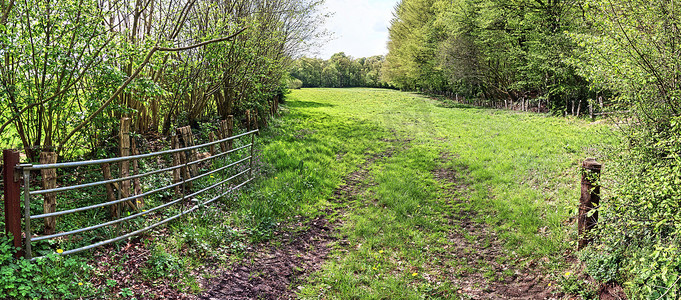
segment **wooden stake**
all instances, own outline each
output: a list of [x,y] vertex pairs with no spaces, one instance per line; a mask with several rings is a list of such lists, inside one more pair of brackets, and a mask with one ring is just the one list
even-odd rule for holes
[[[116,183],[107,183],[106,186],[107,198],[107,202],[116,201],[116,196],[113,188],[119,189]],[[101,167],[104,179],[107,180],[111,180],[112,178],[110,167],[109,163],[103,163]],[[112,219],[117,219],[120,217],[119,212],[119,204],[114,204],[109,206],[109,210],[112,217]]]
[[[216,148],[214,144],[209,147],[209,152],[211,156],[214,156],[216,153]],[[215,135],[212,131],[209,135],[209,142],[211,143],[215,142]]]
[[[227,132],[227,121],[225,120],[221,120],[219,123],[219,129],[218,131],[220,140],[224,139],[228,137]],[[221,152],[223,152],[223,153],[227,151],[227,142],[223,142],[221,143],[220,144]]]
[[[120,157],[126,157],[130,155],[130,139],[129,135],[131,122],[130,118],[122,118],[120,123],[119,138],[119,151]],[[120,183],[120,190],[122,198],[128,198],[131,194],[131,184],[130,180],[125,180]],[[120,163],[120,178],[124,178],[129,176],[130,172],[130,161],[124,161]],[[136,208],[135,204],[131,201],[126,201],[124,205],[132,209]]]
[[[42,183],[42,189],[51,189],[56,187],[56,169],[41,169]],[[51,213],[56,212],[56,193],[49,193],[44,195],[44,213]],[[57,154],[53,152],[41,152],[39,159],[40,164],[53,164],[57,162]],[[44,219],[44,234],[54,234],[56,227],[56,217],[48,217]]]
[[[233,115],[229,115],[227,119],[227,132],[226,130],[227,137],[232,137],[234,133],[234,119]],[[227,143],[227,151],[233,149],[233,141],[231,140],[230,139]]]
[[[186,126],[177,129],[178,133],[182,136],[183,147],[190,147],[195,145],[194,143],[192,131],[190,126]],[[197,160],[198,155],[198,151],[194,149],[194,150],[189,151],[189,157],[186,157],[189,163]],[[198,167],[195,163],[194,165],[190,166],[189,170],[191,176],[196,176],[198,173]],[[189,178],[184,178],[187,179]]]
[[[135,178],[133,181],[134,191],[134,195],[138,195],[142,194],[142,189],[141,185],[140,178]],[[136,144],[137,144],[136,139],[131,138],[131,152],[133,156],[139,154]],[[135,199],[136,208],[141,209],[144,205],[144,197],[139,197]],[[133,170],[133,174],[135,175],[139,174],[138,160],[133,160],[132,163]]]
[[[177,183],[181,181],[181,176],[180,172],[183,170],[179,169],[175,169],[172,171],[173,177],[173,183]],[[172,149],[179,149],[179,140],[177,135],[173,135],[171,138],[171,145]],[[178,166],[181,164],[180,157],[180,153],[177,152],[172,154],[173,166]],[[181,187],[177,186],[174,189],[176,195],[180,195],[180,188]]]
[[583,162],[582,167],[581,193],[578,217],[578,236],[579,234],[578,250],[582,249],[591,242],[591,239],[587,236],[589,231],[598,223],[598,213],[597,209],[600,201],[600,187],[598,183],[602,166],[602,165],[592,158],[588,158]]

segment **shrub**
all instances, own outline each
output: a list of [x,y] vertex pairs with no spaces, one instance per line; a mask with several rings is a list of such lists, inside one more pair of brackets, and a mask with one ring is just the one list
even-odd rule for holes
[[13,248],[11,239],[3,238],[0,242],[0,298],[35,299],[69,299],[89,296],[93,292],[86,279],[92,268],[77,258],[71,257],[63,257],[53,252],[45,257],[32,262],[23,258],[15,259],[14,255],[17,249]]

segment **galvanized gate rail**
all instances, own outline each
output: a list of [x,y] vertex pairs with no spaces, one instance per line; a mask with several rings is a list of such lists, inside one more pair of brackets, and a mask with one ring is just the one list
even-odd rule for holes
[[[178,218],[223,197],[253,180],[253,153],[256,129],[248,132],[212,142],[194,146],[145,154],[107,159],[39,165],[25,164],[18,165],[18,171],[23,174],[24,217],[25,255],[27,259],[35,260],[40,257],[32,257],[31,242],[53,239],[80,233],[128,221],[189,200],[198,202],[187,210],[182,210],[177,214],[145,227],[116,237],[78,248],[62,251],[62,255],[72,254],[122,240],[149,230]],[[185,178],[184,172],[180,172],[182,179],[178,182],[139,194],[112,201],[50,213],[31,215],[30,205],[32,196],[68,191],[131,180],[191,166],[226,156],[227,155],[250,147],[250,153],[245,157],[218,168],[193,177]],[[117,163],[200,149],[245,137],[250,135],[251,139],[250,143],[209,157],[177,165],[140,174],[107,180],[41,190],[30,190],[31,171],[48,169],[71,168],[94,165]],[[161,205],[131,214],[127,216],[110,221],[78,229],[43,236],[33,237],[31,229],[31,222],[38,219],[60,216],[118,204],[155,194],[175,187],[181,187],[182,196]],[[218,182],[190,194],[186,194],[186,184],[224,170],[237,167],[245,162],[249,163],[248,168]],[[214,189],[221,193],[217,196],[203,202],[193,197]],[[246,179],[227,188],[225,185],[242,176],[247,174]]]

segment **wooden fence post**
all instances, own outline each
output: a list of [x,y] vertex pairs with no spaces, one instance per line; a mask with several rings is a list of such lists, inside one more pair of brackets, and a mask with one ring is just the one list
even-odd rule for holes
[[[122,118],[120,122],[119,139],[119,151],[120,157],[126,157],[130,155],[130,139],[129,134],[131,122],[130,118]],[[131,184],[130,180],[125,180],[120,183],[120,190],[122,198],[128,198],[131,194]],[[124,178],[129,176],[130,166],[130,161],[124,161],[120,163],[120,178]],[[125,204],[127,206],[131,209],[135,209],[136,207],[132,201],[126,201]]]
[[[181,135],[184,147],[190,147],[195,145],[192,132],[190,126],[186,126],[177,129],[177,134]],[[198,159],[198,151],[196,149],[189,151],[189,157],[184,157],[189,161],[184,163],[190,163]],[[191,176],[196,176],[198,173],[198,167],[195,163],[194,165],[190,166],[189,170]],[[182,155],[179,157],[182,158]]]
[[[133,181],[133,189],[134,195],[138,195],[142,194],[142,190],[140,178],[135,178]],[[139,154],[137,147],[137,143],[135,138],[130,138],[131,148],[131,155],[135,156]],[[136,159],[132,161],[133,175],[139,175],[139,169],[138,160]],[[135,203],[137,208],[140,209],[144,206],[144,197],[137,197]]]
[[[234,119],[233,115],[229,115],[227,118],[227,136],[224,138],[231,137],[232,137],[234,133]],[[227,151],[233,149],[233,140],[229,140],[227,143]]]
[[[190,160],[184,150],[179,152],[177,152],[179,160],[179,164],[183,166],[180,169],[182,173],[182,181],[187,181],[192,177],[190,168],[186,167]],[[185,195],[188,190],[192,190],[193,186],[193,182],[189,182],[188,181],[185,187],[184,184],[182,188]],[[178,139],[177,144],[178,149],[180,148],[179,143],[179,138],[176,134],[175,138]],[[178,133],[182,134],[180,128],[178,128]],[[185,144],[186,147],[186,141]]]
[[[116,200],[116,196],[114,192],[114,188],[118,189],[117,183],[109,183],[105,185],[107,196],[107,202],[111,202]],[[110,167],[109,163],[103,163],[101,166],[103,177],[106,180],[111,180],[112,178]],[[117,219],[120,217],[119,210],[119,204],[111,204],[109,208],[112,219]]]
[[[20,164],[20,155],[18,151],[14,150],[3,150],[3,162],[4,166],[3,171],[3,177],[5,221],[5,230],[7,234],[12,234],[13,238],[13,246],[16,247],[21,248],[22,244],[21,215],[20,208],[20,182],[18,174],[14,168]],[[15,254],[16,259],[23,256],[23,251],[20,251]]]
[[[171,172],[173,172],[173,183],[177,183],[181,181],[181,176],[179,172],[184,171],[184,167],[176,169],[175,169]],[[176,152],[172,154],[172,158],[173,162],[172,166],[178,166],[181,164],[180,159],[180,152]],[[172,149],[179,149],[179,140],[177,135],[173,135],[171,138],[171,145]],[[174,188],[176,196],[180,194],[180,186],[177,186]]]
[[[42,189],[51,189],[56,187],[56,169],[41,169],[42,185]],[[43,205],[44,209],[44,213],[51,213],[56,212],[56,197],[55,193],[49,193],[44,195],[44,201]],[[57,162],[57,154],[53,152],[41,152],[39,158],[40,164],[53,164]],[[44,234],[54,234],[56,227],[56,217],[46,217],[44,220]]]
[[[210,155],[213,156],[216,154],[216,148],[214,144],[212,144],[211,146],[210,144],[209,151]],[[211,143],[215,142],[216,138],[215,139],[215,135],[212,131],[209,135],[209,142]]]
[[598,223],[598,214],[597,207],[599,206],[600,198],[600,186],[599,182],[602,165],[592,158],[588,158],[583,162],[582,167],[581,193],[578,217],[578,236],[579,234],[578,250],[583,248],[592,241],[587,235],[590,230]]

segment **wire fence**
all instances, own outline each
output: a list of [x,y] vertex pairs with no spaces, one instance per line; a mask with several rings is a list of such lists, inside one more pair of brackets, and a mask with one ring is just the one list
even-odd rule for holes
[[[62,255],[73,254],[128,238],[174,220],[226,196],[253,180],[253,155],[256,130],[247,132],[202,144],[127,156],[94,160],[47,164],[21,164],[16,171],[23,175],[23,224],[24,248],[26,257],[33,260],[53,252],[49,247],[49,241],[67,242],[71,249],[64,249]],[[61,210],[47,210],[50,198]],[[57,184],[46,185],[51,180]],[[160,147],[148,146],[152,149]]]

